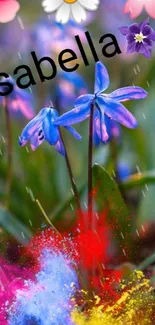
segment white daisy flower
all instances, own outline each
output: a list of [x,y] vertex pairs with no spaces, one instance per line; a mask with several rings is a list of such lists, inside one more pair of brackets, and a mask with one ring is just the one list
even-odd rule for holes
[[97,10],[100,3],[100,0],[43,0],[42,5],[43,7],[45,12],[50,13],[56,11],[57,11],[56,16],[56,21],[64,24],[68,22],[71,16],[76,21],[79,23],[82,21],[86,20],[87,15],[86,14],[86,10],[94,11]]

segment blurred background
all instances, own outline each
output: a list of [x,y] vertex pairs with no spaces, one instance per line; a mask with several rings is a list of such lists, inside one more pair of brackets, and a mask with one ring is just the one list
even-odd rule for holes
[[[150,94],[145,101],[131,102],[125,105],[134,115],[138,121],[138,128],[134,130],[128,130],[123,127],[111,129],[111,140],[106,145],[94,145],[94,163],[98,163],[103,166],[115,181],[116,176],[131,217],[131,229],[130,236],[131,242],[134,247],[130,262],[137,264],[144,260],[154,252],[155,244],[154,234],[155,226],[155,202],[154,198],[155,188],[155,145],[154,121],[155,47],[150,61],[140,55],[126,54],[126,39],[119,31],[119,27],[133,23],[129,16],[122,13],[125,1],[104,0],[99,10],[89,15],[86,23],[82,26],[72,22],[64,26],[55,23],[54,16],[45,14],[39,1],[33,0],[29,1],[21,0],[21,8],[16,17],[12,22],[5,24],[0,24],[0,72],[5,72],[13,76],[14,69],[23,63],[30,67],[37,84],[26,90],[32,97],[34,116],[42,108],[50,105],[51,100],[60,114],[73,108],[76,97],[87,92],[93,92],[95,63],[85,38],[84,32],[88,30],[91,34],[100,59],[108,69],[111,81],[109,92],[118,88],[133,85],[142,86]],[[9,259],[18,260],[18,245],[26,245],[31,237],[48,226],[42,212],[35,201],[38,200],[49,218],[59,230],[68,229],[75,216],[76,207],[71,190],[71,186],[66,167],[65,160],[54,149],[45,142],[34,152],[27,146],[20,149],[18,139],[24,126],[28,123],[28,119],[22,114],[18,114],[10,110],[11,119],[12,159],[12,184],[8,208],[5,204],[6,196],[6,183],[8,168],[7,132],[4,108],[1,101],[0,136],[0,240],[1,254]],[[66,74],[58,67],[57,77],[52,80],[41,83],[31,57],[31,51],[35,51],[38,58],[49,55],[56,63],[59,52],[66,48],[73,48],[78,56],[78,51],[73,35],[80,35],[88,56],[90,67],[85,67],[79,57],[80,67],[75,73]],[[88,121],[75,126],[83,138],[82,142],[76,140],[65,131],[63,133],[74,176],[77,186],[80,191],[83,209],[86,210],[87,161],[88,153]],[[102,47],[99,43],[100,36],[107,33],[111,33],[115,35],[123,53],[107,60],[102,54]],[[130,186],[128,182],[128,177],[135,173],[142,177],[140,181]],[[147,18],[145,11],[137,22]],[[154,28],[155,22],[150,19],[150,25]],[[44,64],[44,71],[48,71],[48,67]],[[121,187],[122,183],[127,184]],[[101,210],[105,210],[103,205]]]

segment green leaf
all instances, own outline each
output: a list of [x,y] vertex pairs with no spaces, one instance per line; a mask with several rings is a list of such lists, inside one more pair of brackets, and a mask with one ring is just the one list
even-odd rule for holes
[[126,190],[128,190],[134,188],[138,188],[138,187],[142,189],[143,194],[141,197],[141,201],[138,209],[137,218],[137,224],[141,225],[147,221],[155,220],[154,219],[154,212],[153,214],[154,208],[154,201],[155,181],[155,171],[153,170],[151,171],[147,171],[141,174],[135,174],[131,176],[127,179],[121,184],[121,189]]
[[[66,213],[67,212],[72,211],[73,218],[74,216],[74,210],[76,211],[77,209],[75,200],[73,196],[74,195],[69,195],[68,198],[63,201],[58,205],[54,211],[49,214],[49,219],[53,222],[59,222],[63,220]],[[109,157],[109,147],[108,145],[104,147],[104,146],[99,147],[95,152],[94,157],[94,161],[99,161],[105,165],[106,165]],[[78,191],[80,196],[82,195],[87,187],[87,181],[86,179],[83,183],[83,179],[85,179],[87,174],[87,167],[85,170],[84,163],[86,158],[85,157],[81,164],[82,167],[81,174],[82,172],[81,185]],[[61,177],[61,181],[62,183],[62,179]],[[75,157],[77,156],[75,155],[74,155]]]
[[120,185],[122,189],[128,189],[126,190],[133,188],[143,186],[146,184],[154,184],[155,182],[155,171],[148,171],[141,174],[135,174],[131,176]]
[[122,248],[129,246],[129,242],[131,230],[130,214],[122,196],[119,190],[118,186],[112,177],[108,173],[104,168],[97,164],[93,165],[93,185],[97,193],[96,196],[96,202],[100,211],[102,211],[108,207],[108,221],[112,229],[115,233],[117,238],[121,244]]
[[20,244],[25,245],[27,244],[32,235],[31,231],[24,225],[14,216],[8,211],[1,207],[0,208],[0,223],[1,227],[17,240]]

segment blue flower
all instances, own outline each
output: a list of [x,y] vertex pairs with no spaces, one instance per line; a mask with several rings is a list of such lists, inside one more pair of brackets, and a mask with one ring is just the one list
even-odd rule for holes
[[[109,119],[105,114],[105,122],[107,130],[108,137],[109,135],[108,141],[111,141],[114,137],[118,144],[121,138],[121,128],[119,124],[111,119]],[[100,137],[99,137],[97,132],[96,131],[96,124],[97,110],[95,110],[94,118],[93,131],[93,142],[95,146],[96,146],[100,145],[101,141]]]
[[137,122],[135,118],[121,103],[122,102],[132,99],[138,100],[147,97],[147,93],[143,88],[133,86],[129,87],[125,87],[117,90],[109,94],[102,94],[102,92],[108,88],[109,84],[109,76],[106,68],[101,62],[97,62],[96,65],[95,88],[94,94],[89,94],[81,96],[76,100],[74,109],[64,114],[57,119],[55,123],[62,126],[70,125],[78,123],[88,118],[90,115],[92,104],[94,108],[94,132],[102,142],[106,142],[109,137],[107,129],[106,117],[120,123],[125,126],[129,128],[134,128],[137,126]]
[[75,72],[70,73],[64,72],[58,74],[58,80],[55,93],[56,101],[58,104],[60,109],[64,112],[66,109],[66,108],[70,109],[69,108],[73,107],[75,101],[78,95],[79,96],[87,93],[87,85],[84,79],[79,73]]
[[[61,155],[65,156],[65,149],[60,132],[59,127],[54,124],[55,120],[59,117],[58,111],[51,107],[47,108],[43,108],[34,119],[29,122],[26,126],[22,132],[20,137],[19,138],[19,142],[20,146],[22,146],[26,145],[29,140],[32,150],[35,150],[44,140],[46,141],[51,145],[55,147],[55,148]],[[82,139],[80,135],[70,126],[66,126],[65,128],[76,138],[80,141]]]
[[123,161],[119,161],[117,165],[117,172],[120,180],[123,181],[127,179],[132,173],[132,169],[130,164],[129,163],[129,162],[122,160]]
[[[12,84],[13,86],[13,90],[10,95],[4,96],[0,96],[0,104],[4,105],[4,107],[7,106],[7,107],[10,112],[11,113],[20,115],[20,114],[27,118],[28,119],[30,119],[34,117],[34,111],[32,103],[32,95],[28,91],[20,89],[16,84],[12,77],[10,76],[7,78],[2,78],[1,82],[8,82]],[[6,86],[0,86],[0,91],[3,92],[7,90],[9,88]]]
[[65,25],[64,25],[53,20],[48,18],[46,19],[42,19],[32,26],[26,30],[24,30],[25,37],[24,37],[22,42],[21,40],[20,52],[24,55],[30,52],[33,48],[38,55],[47,56],[55,53],[59,53],[63,49],[68,48],[77,51],[77,47],[74,36],[78,34],[83,43],[86,43],[86,38],[84,32],[84,28],[82,24],[77,23],[72,20]]

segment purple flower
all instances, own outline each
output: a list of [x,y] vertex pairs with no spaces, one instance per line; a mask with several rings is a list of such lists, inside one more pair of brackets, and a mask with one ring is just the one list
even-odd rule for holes
[[[1,82],[7,82],[11,83],[13,87],[13,91],[9,95],[5,96],[0,96],[0,104],[1,104],[5,107],[6,105],[10,112],[11,113],[16,114],[20,115],[20,114],[29,119],[33,118],[34,114],[34,111],[32,103],[32,96],[28,91],[20,89],[16,84],[12,77],[11,76],[7,78],[2,78]],[[0,91],[3,93],[9,87],[5,86],[0,86]]]
[[139,87],[132,86],[119,89],[109,94],[102,94],[102,92],[108,88],[110,82],[108,72],[105,66],[101,62],[97,62],[96,64],[95,87],[94,94],[89,94],[81,96],[76,100],[74,109],[64,114],[57,119],[55,123],[62,126],[70,125],[78,123],[88,118],[90,115],[92,104],[94,108],[94,132],[102,142],[106,142],[108,140],[109,136],[107,129],[106,117],[107,117],[129,128],[134,128],[137,126],[137,122],[133,115],[120,103],[132,99],[138,100],[147,97],[147,92],[143,89]]
[[[19,145],[22,146],[26,145],[29,140],[32,150],[35,150],[44,140],[48,142],[50,145],[54,146],[57,151],[62,155],[65,156],[65,151],[64,144],[63,144],[60,132],[59,127],[54,124],[55,121],[59,116],[58,112],[53,108],[51,107],[47,107],[49,108],[43,108],[35,118],[28,123],[22,132],[20,137],[19,138]],[[67,126],[65,127],[76,139],[81,140],[82,139],[80,135],[71,126]]]
[[155,41],[155,34],[154,30],[150,27],[149,22],[149,18],[141,23],[135,23],[128,27],[121,27],[120,30],[122,34],[126,36],[127,42],[128,43],[127,52],[130,53],[135,52],[140,53],[149,60],[151,57],[151,52],[153,44],[153,41]]

